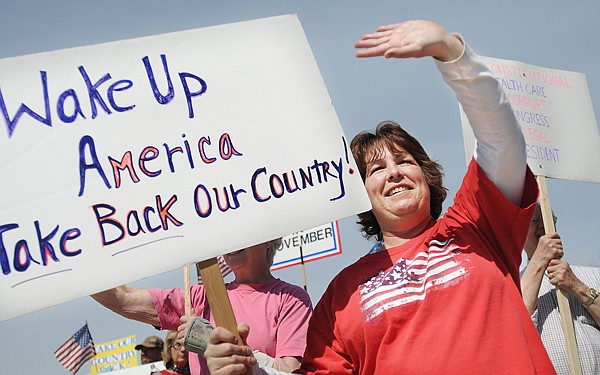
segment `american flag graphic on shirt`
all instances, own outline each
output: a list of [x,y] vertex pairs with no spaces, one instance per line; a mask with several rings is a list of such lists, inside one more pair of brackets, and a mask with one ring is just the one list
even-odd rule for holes
[[443,242],[435,240],[430,241],[428,251],[419,252],[413,260],[401,258],[387,271],[381,271],[360,287],[361,309],[367,321],[370,321],[386,310],[405,304],[424,299],[428,289],[434,287],[438,288],[452,285],[467,273],[465,269],[457,263],[454,257],[454,252],[458,249],[457,245],[451,243],[452,238]]

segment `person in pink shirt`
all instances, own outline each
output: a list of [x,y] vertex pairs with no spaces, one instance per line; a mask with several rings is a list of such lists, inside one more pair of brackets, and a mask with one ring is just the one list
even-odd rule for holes
[[[274,277],[270,271],[275,253],[281,245],[282,240],[278,239],[227,254],[223,257],[235,276],[234,281],[226,284],[227,291],[236,319],[252,324],[254,329],[252,334],[248,336],[247,343],[253,350],[268,358],[272,358],[271,367],[286,371],[293,371],[299,367],[305,347],[308,322],[312,312],[312,305],[308,293],[300,287],[288,283]],[[107,308],[127,318],[150,324],[162,330],[176,330],[190,317],[181,319],[185,316],[184,290],[178,289],[138,289],[125,285],[92,295],[94,299]],[[190,289],[192,307],[196,315],[208,321],[214,326],[214,319],[208,303],[203,285],[192,285]],[[205,374],[209,373],[204,356],[189,351],[190,371],[192,375]],[[184,340],[178,340],[182,345]]]

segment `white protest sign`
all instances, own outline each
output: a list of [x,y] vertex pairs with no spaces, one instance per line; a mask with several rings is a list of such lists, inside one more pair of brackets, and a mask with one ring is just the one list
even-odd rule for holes
[[[527,144],[526,148],[528,164],[534,174],[554,178],[595,182],[600,182],[600,139],[585,74],[575,72],[545,68],[514,61],[485,57],[484,62],[501,83],[504,90],[512,104],[516,116],[521,126]],[[461,116],[467,164],[472,159],[475,140],[466,115],[461,108]]]
[[336,221],[305,230],[297,232],[282,238],[282,249],[276,253],[273,264],[271,268],[272,271],[300,264],[324,258],[342,253],[339,229],[337,221]]
[[153,363],[142,364],[134,367],[119,370],[109,371],[110,375],[146,375],[151,374],[158,371],[165,370],[164,361],[151,362]]
[[0,170],[2,174],[0,213],[0,321],[173,269],[370,209],[370,204],[341,127],[297,16],[288,15],[0,60],[0,101],[3,130],[0,135]]

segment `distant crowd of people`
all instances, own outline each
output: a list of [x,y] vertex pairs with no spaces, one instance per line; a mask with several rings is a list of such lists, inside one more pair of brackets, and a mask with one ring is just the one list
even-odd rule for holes
[[[216,325],[202,284],[191,286],[192,315],[186,315],[183,289],[137,289],[126,285],[93,295],[94,299],[117,314],[169,331],[164,346],[160,337],[152,336],[136,347],[142,354],[142,361],[155,361],[161,348],[167,374],[288,374],[482,374],[570,374],[570,368],[557,305],[556,288],[568,293],[583,374],[600,374],[600,302],[596,288],[600,288],[600,268],[570,266],[563,258],[563,245],[558,233],[545,233],[541,221],[538,185],[526,162],[525,143],[520,126],[498,80],[459,34],[453,34],[434,22],[419,20],[381,26],[355,43],[358,58],[432,58],[445,83],[453,90],[471,125],[477,141],[472,160],[451,205],[443,214],[442,205],[447,196],[441,165],[431,159],[420,142],[394,121],[382,121],[373,132],[365,131],[355,136],[350,145],[373,209],[358,215],[358,222],[365,237],[374,239],[382,245],[336,274],[314,309],[306,291],[274,277],[269,270],[280,240],[274,240],[224,255],[236,278],[225,286],[239,325],[236,334]],[[391,84],[402,84],[400,73],[390,77]],[[527,267],[521,271],[523,251],[528,257]],[[440,124],[421,124],[433,128]]]

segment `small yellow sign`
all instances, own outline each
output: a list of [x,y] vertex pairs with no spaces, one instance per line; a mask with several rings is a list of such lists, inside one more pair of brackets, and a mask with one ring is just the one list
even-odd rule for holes
[[96,356],[92,358],[90,362],[92,375],[110,372],[138,366],[138,356],[135,349],[136,343],[136,338],[135,334],[130,336],[103,343],[95,345],[96,352]]

